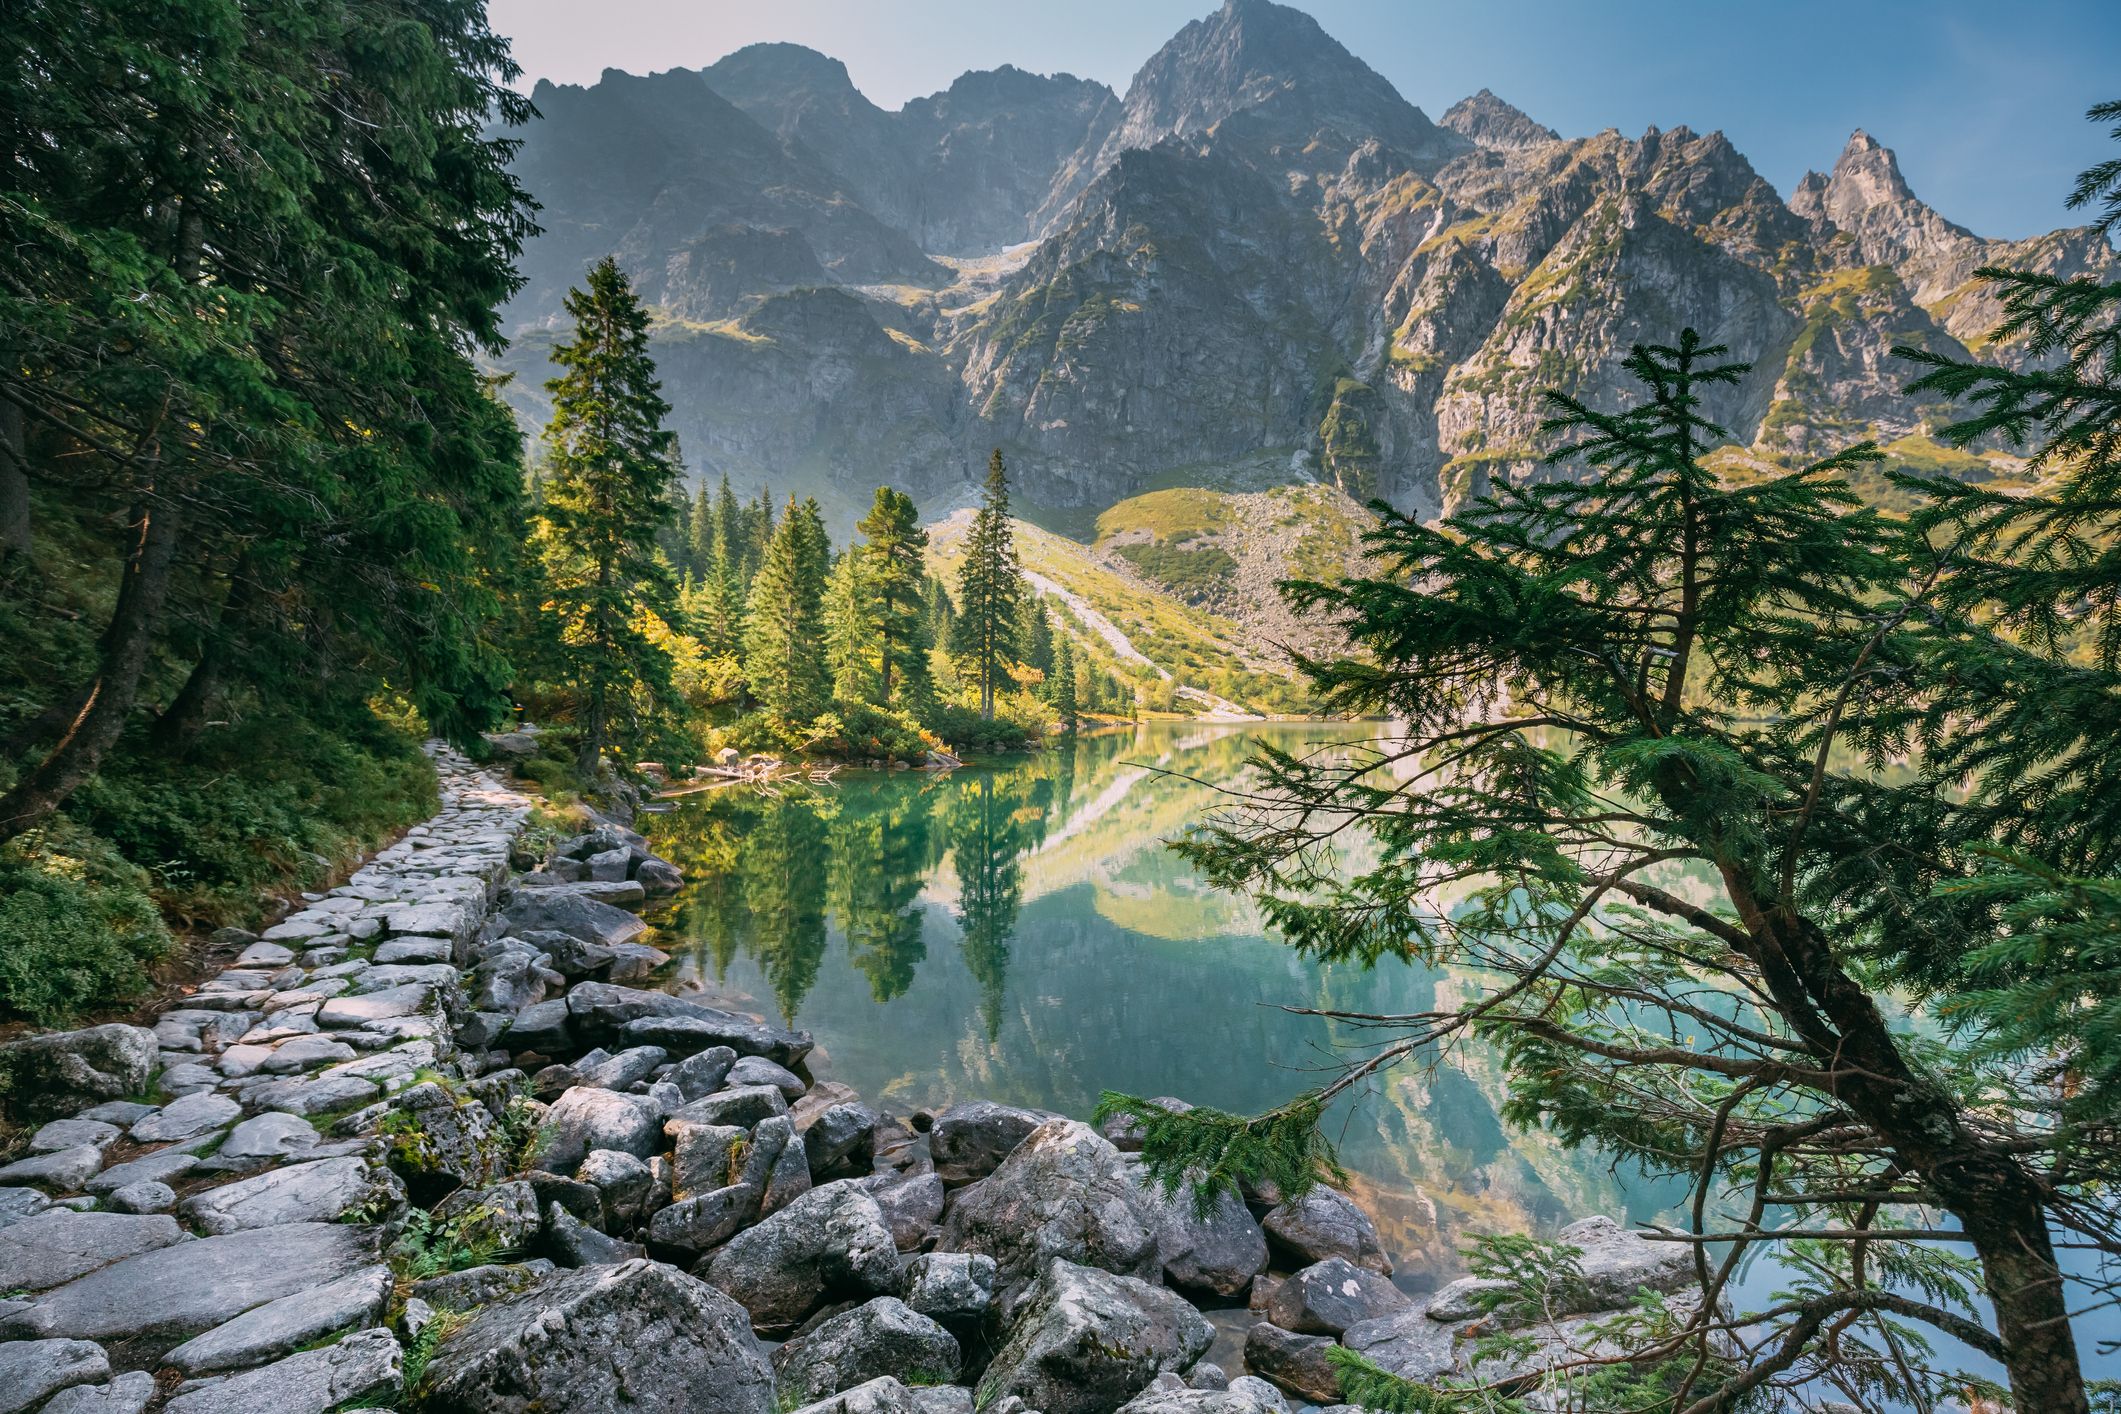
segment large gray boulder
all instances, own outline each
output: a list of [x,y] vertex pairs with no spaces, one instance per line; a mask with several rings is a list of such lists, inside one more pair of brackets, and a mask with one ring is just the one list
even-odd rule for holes
[[538,1129],[532,1156],[539,1167],[558,1173],[572,1173],[592,1149],[608,1149],[646,1159],[662,1151],[663,1114],[648,1098],[580,1085],[566,1091],[554,1102]]
[[958,1193],[944,1220],[936,1242],[937,1250],[984,1253],[997,1261],[997,1305],[1004,1321],[1013,1319],[1015,1305],[1052,1258],[1135,1277],[1154,1278],[1160,1269],[1156,1230],[1141,1209],[1123,1159],[1111,1143],[1084,1124],[1059,1118],[1037,1127],[991,1175]]
[[839,1182],[811,1190],[777,1213],[735,1236],[711,1256],[701,1275],[749,1310],[753,1324],[764,1332],[790,1329],[827,1299],[862,1298],[896,1292],[901,1281],[896,1245],[874,1198],[852,1182]]
[[509,931],[520,936],[525,929],[564,933],[588,943],[607,948],[632,941],[648,928],[639,917],[625,910],[571,891],[549,890],[517,890],[501,915]]
[[[1655,1241],[1628,1230],[1608,1215],[1585,1218],[1560,1230],[1555,1240],[1578,1249],[1577,1268],[1582,1283],[1581,1300],[1563,1303],[1553,1314],[1564,1315],[1614,1311],[1631,1307],[1641,1290],[1669,1293],[1683,1290],[1696,1280],[1691,1248],[1687,1244]],[[1450,1303],[1443,1299],[1458,1282],[1440,1291],[1429,1309],[1446,1320]]]
[[1059,1117],[1049,1112],[1010,1106],[982,1100],[952,1106],[936,1116],[931,1131],[931,1154],[937,1171],[947,1185],[957,1186],[978,1180],[993,1172],[1035,1129]]
[[752,1018],[684,1002],[688,1011],[641,1016],[624,1024],[618,1038],[626,1044],[653,1044],[663,1046],[673,1054],[686,1054],[725,1045],[740,1055],[764,1056],[785,1067],[795,1065],[813,1049],[814,1041],[808,1032],[791,1030]]
[[811,1050],[812,1040],[808,1035],[666,993],[601,982],[583,982],[568,991],[567,1001],[573,1030],[581,1044],[657,1045],[675,1056],[684,1056],[719,1045],[727,1045],[738,1055],[761,1055],[783,1066],[793,1065]]
[[416,1280],[409,1286],[409,1295],[423,1300],[439,1310],[464,1311],[483,1306],[536,1285],[557,1270],[549,1260],[539,1258],[519,1263],[488,1264]]
[[771,1414],[776,1404],[770,1365],[741,1308],[710,1286],[661,1263],[643,1259],[561,1273],[485,1307],[438,1346],[418,1392],[428,1405],[465,1414],[532,1414],[537,1411],[621,1409],[647,1414]]
[[955,1380],[961,1367],[961,1353],[957,1340],[935,1321],[910,1309],[896,1297],[879,1297],[829,1319],[782,1345],[772,1356],[781,1400],[815,1401],[885,1374],[924,1385]]
[[1232,1298],[1246,1291],[1254,1277],[1266,1269],[1269,1255],[1265,1234],[1237,1193],[1218,1191],[1205,1217],[1200,1213],[1190,1187],[1168,1195],[1135,1163],[1127,1167],[1135,1184],[1138,1206],[1154,1225],[1159,1260],[1167,1280],[1180,1287]]
[[369,1329],[355,1332],[335,1344],[292,1355],[267,1366],[193,1386],[182,1386],[164,1407],[164,1414],[255,1414],[269,1409],[274,1414],[319,1414],[379,1402],[393,1402],[402,1382],[402,1350],[388,1330]]
[[[1619,1310],[1633,1305],[1637,1291],[1675,1292],[1691,1284],[1695,1274],[1689,1249],[1683,1244],[1654,1242],[1625,1228],[1608,1216],[1591,1216],[1561,1230],[1556,1239],[1578,1249],[1579,1284],[1556,1288],[1544,1303],[1550,1315],[1563,1316]],[[1446,1322],[1470,1320],[1488,1314],[1484,1297],[1509,1287],[1500,1280],[1466,1276],[1444,1285],[1426,1304],[1430,1319]]]
[[657,1210],[650,1219],[646,1237],[654,1246],[693,1253],[705,1252],[729,1240],[758,1214],[761,1196],[759,1188],[740,1183],[691,1194]]
[[1261,1223],[1271,1241],[1305,1266],[1337,1255],[1378,1274],[1389,1276],[1394,1268],[1371,1219],[1345,1195],[1320,1185],[1299,1198],[1287,1200],[1270,1210]]
[[1290,1275],[1277,1288],[1268,1309],[1269,1320],[1286,1331],[1337,1336],[1354,1325],[1388,1316],[1413,1304],[1390,1280],[1335,1256]]
[[391,1163],[418,1196],[429,1202],[434,1194],[461,1186],[478,1186],[490,1182],[502,1172],[511,1156],[503,1153],[493,1112],[474,1096],[429,1080],[401,1090],[391,1102],[399,1117],[394,1123]]
[[73,1031],[29,1036],[0,1047],[0,1072],[10,1080],[9,1104],[25,1122],[64,1117],[101,1102],[117,1100],[144,1092],[158,1060],[158,1045],[153,1030],[122,1024],[109,1024]]
[[939,1321],[965,1323],[982,1318],[992,1304],[996,1271],[994,1260],[982,1254],[936,1253],[919,1255],[907,1263],[904,1270],[904,1298],[909,1308]]
[[341,1223],[296,1223],[177,1243],[121,1260],[47,1292],[28,1308],[0,1316],[0,1340],[52,1336],[105,1340],[121,1338],[160,1350],[266,1303],[331,1282],[375,1262],[375,1230]]
[[865,1104],[853,1101],[828,1106],[797,1117],[795,1123],[803,1138],[808,1170],[815,1177],[830,1178],[848,1170],[867,1170],[874,1146],[874,1136],[880,1117]]
[[675,1065],[668,1078],[677,1086],[684,1100],[688,1102],[699,1099],[721,1088],[732,1071],[738,1057],[731,1047],[714,1045],[689,1056]]
[[1412,1380],[1429,1381],[1458,1370],[1460,1364],[1459,1339],[1467,1323],[1447,1322],[1431,1318],[1426,1307],[1416,1303],[1396,1313],[1351,1326],[1341,1335],[1341,1342],[1390,1372]]
[[787,1114],[787,1103],[781,1092],[772,1086],[759,1085],[723,1089],[687,1104],[670,1118],[674,1121],[713,1126],[732,1126],[748,1129],[769,1118]]
[[202,1091],[181,1097],[135,1123],[130,1130],[130,1137],[141,1144],[186,1140],[206,1134],[239,1118],[243,1107],[233,1098],[211,1091]]
[[1209,1348],[1214,1328],[1179,1295],[1141,1280],[1053,1259],[1047,1265],[979,1385],[976,1398],[982,1409],[1011,1394],[1044,1414],[1111,1414],[1150,1385],[1159,1374],[1184,1372]]

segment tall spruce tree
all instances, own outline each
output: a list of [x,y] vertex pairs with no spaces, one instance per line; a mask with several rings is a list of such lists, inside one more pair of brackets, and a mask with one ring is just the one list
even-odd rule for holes
[[541,526],[545,571],[543,595],[560,671],[574,686],[580,709],[579,766],[591,778],[614,735],[638,740],[638,721],[620,731],[615,719],[637,691],[668,694],[669,660],[633,623],[641,608],[667,616],[671,609],[671,575],[656,554],[657,536],[673,520],[672,488],[679,474],[673,435],[662,425],[668,413],[648,350],[648,315],[615,261],[608,256],[592,267],[586,289],[570,290],[565,306],[575,325],[573,336],[556,347],[551,358],[564,372],[547,382],[555,410],[545,432],[549,478]]
[[882,701],[881,666],[877,649],[879,638],[879,604],[868,565],[852,547],[835,561],[829,580],[824,609],[827,658],[835,701],[845,704],[877,704]]
[[1042,676],[1041,695],[1050,701],[1054,663],[1054,637],[1050,614],[1041,598],[1026,593],[1021,603],[1018,636],[1020,662],[1026,667],[1038,671]]
[[806,725],[827,707],[829,692],[823,617],[825,568],[815,548],[823,533],[791,498],[752,584],[746,610],[744,667],[748,690],[767,712],[786,726]]
[[740,547],[735,537],[739,526],[725,475],[713,520],[706,578],[702,588],[703,615],[702,644],[715,657],[738,657],[743,652],[746,585],[744,581]]
[[1051,698],[1061,731],[1072,737],[1079,728],[1079,712],[1075,665],[1070,640],[1066,633],[1057,634],[1054,642]]
[[1015,555],[1008,506],[1007,474],[999,447],[991,455],[980,506],[967,536],[965,557],[960,570],[955,618],[951,627],[951,649],[978,688],[981,717],[992,720],[997,693],[1007,681],[1007,662],[1016,645],[1018,605],[1023,595],[1023,583]]
[[881,705],[921,708],[931,696],[929,653],[932,643],[924,597],[927,532],[920,525],[917,510],[910,496],[887,487],[878,487],[870,512],[856,525],[866,541],[859,549],[863,580],[874,602],[874,646]]
[[696,490],[684,522],[686,558],[682,567],[685,574],[701,581],[710,580],[715,566],[715,527],[714,504],[704,477]]
[[[1253,890],[1284,937],[1323,959],[1406,957],[1477,969],[1493,983],[1464,1002],[1419,1015],[1356,1018],[1377,1043],[1328,1083],[1262,1116],[1166,1115],[1140,1100],[1110,1095],[1103,1108],[1143,1119],[1146,1163],[1167,1184],[1310,1183],[1331,1161],[1316,1123],[1325,1103],[1384,1068],[1473,1037],[1495,1046],[1507,1068],[1507,1117],[1686,1181],[1699,1301],[1661,1304],[1615,1335],[1637,1362],[1622,1372],[1611,1351],[1567,1355],[1550,1378],[1605,1380],[1611,1407],[1724,1412],[1769,1388],[1830,1388],[1863,1401],[1939,1405],[1978,1380],[1907,1356],[1927,1327],[2000,1363],[2018,1409],[2082,1414],[2088,1402],[2070,1319],[2075,1282],[2108,1300],[2111,1284],[2061,1272],[2054,1236],[2120,1252],[2099,1195],[2120,1169],[2113,1144],[2063,1122],[2071,1077],[1965,1041],[1950,1047],[1887,1018],[1907,1003],[1959,1017],[1972,959],[2013,928],[1982,887],[1982,850],[2002,838],[2032,845],[2056,792],[2026,802],[1980,739],[2008,690],[2020,715],[2048,718],[2062,705],[2009,687],[2027,652],[1953,588],[1975,566],[1929,514],[1892,521],[1856,501],[1846,473],[1878,457],[1867,445],[1788,474],[1731,483],[1702,465],[1722,434],[1700,416],[1701,392],[1743,376],[1687,331],[1675,347],[1637,347],[1627,362],[1645,389],[1635,410],[1610,415],[1557,395],[1550,423],[1583,476],[1496,491],[1434,528],[1380,506],[1367,577],[1287,587],[1297,609],[1336,617],[1365,656],[1304,665],[1331,708],[1404,722],[1397,739],[1351,755],[1262,752],[1259,788],[1177,846],[1219,884]],[[1777,1299],[1727,1316],[1735,1272],[1764,1249],[1787,1261]],[[1352,871],[1333,846],[1348,820],[1362,820],[1380,858]],[[1415,1407],[1473,1408],[1484,1395],[1462,1387],[1398,1392]],[[2090,681],[2060,673],[2112,713],[2113,680]],[[1379,1372],[1343,1356],[1346,1375],[1375,1396]],[[1969,1245],[1973,1265],[1924,1239],[1942,1231]],[[2089,782],[2112,767],[2081,761],[2065,768]]]

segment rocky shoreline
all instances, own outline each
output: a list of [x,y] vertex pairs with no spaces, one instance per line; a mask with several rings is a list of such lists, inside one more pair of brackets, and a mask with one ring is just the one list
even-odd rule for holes
[[[1412,1378],[1463,1370],[1481,1322],[1469,1279],[1422,1298],[1400,1290],[1370,1219],[1343,1194],[1225,1196],[1205,1217],[1144,1181],[1129,1130],[980,1101],[897,1118],[805,1070],[809,1035],[640,986],[665,961],[632,908],[682,882],[631,830],[605,823],[511,875],[530,803],[447,747],[432,745],[444,809],[329,893],[311,898],[155,1023],[27,1037],[1,1051],[17,1113],[38,1124],[0,1172],[0,1413],[323,1414],[364,1408],[510,1412],[632,1409],[734,1414],[1265,1414],[1341,1398],[1327,1352],[1339,1343]],[[1584,1310],[1552,1314],[1531,1353],[1482,1377],[1518,1378],[1567,1345],[1570,1326],[1687,1279],[1685,1253],[1592,1218],[1563,1234],[1584,1252]],[[1204,1359],[1216,1334],[1203,1310],[1244,1313],[1243,1375]]]

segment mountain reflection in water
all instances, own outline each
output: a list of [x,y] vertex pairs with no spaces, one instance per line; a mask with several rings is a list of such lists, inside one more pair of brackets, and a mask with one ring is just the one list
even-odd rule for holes
[[[673,987],[704,986],[718,1001],[802,1024],[818,1038],[810,1068],[897,1112],[981,1097],[1087,1117],[1103,1089],[1167,1096],[1246,1113],[1268,1107],[1317,1082],[1316,1071],[1362,1036],[1288,1006],[1383,1012],[1427,1010],[1476,979],[1391,960],[1372,970],[1310,962],[1268,935],[1249,901],[1211,888],[1163,845],[1216,806],[1215,785],[1235,783],[1255,740],[1268,732],[1284,748],[1372,735],[1375,729],[1319,723],[1215,726],[1166,722],[1087,738],[1075,747],[949,775],[854,773],[825,788],[794,787],[776,798],[741,786],[690,797],[649,823],[658,851],[685,869],[688,886],[654,921],[677,962]],[[1546,1135],[1509,1133],[1495,1115],[1503,1081],[1493,1058],[1473,1048],[1440,1069],[1403,1068],[1329,1114],[1328,1131],[1411,1286],[1458,1271],[1458,1250],[1471,1231],[1549,1229],[1590,1212],[1647,1217],[1671,1199],[1670,1190],[1617,1176],[1597,1155],[1565,1152]]]

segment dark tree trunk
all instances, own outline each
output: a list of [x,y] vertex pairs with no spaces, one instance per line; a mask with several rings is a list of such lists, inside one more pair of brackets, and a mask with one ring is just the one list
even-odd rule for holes
[[1834,1095],[1888,1144],[1903,1169],[1926,1177],[1942,1207],[1958,1219],[1981,1262],[2015,1406],[2029,1414],[2089,1414],[2089,1404],[2061,1273],[2049,1233],[2043,1182],[2016,1157],[1991,1145],[1968,1127],[1956,1099],[1910,1066],[1871,994],[1845,972],[1825,937],[1803,917],[1761,908],[1744,880],[1726,870],[1726,890],[1755,942],[1763,978],[1793,1026],[1836,1073]]
[[97,675],[55,747],[0,800],[0,844],[43,822],[96,769],[129,720],[168,595],[177,541],[179,515],[174,505],[144,501],[135,518],[131,545],[117,602],[102,641]]
[[221,615],[208,634],[202,654],[175,697],[154,722],[148,738],[155,751],[177,755],[187,750],[205,723],[226,676],[227,665],[242,631],[243,607],[246,601],[245,582],[239,565]]
[[32,547],[32,528],[24,419],[20,406],[6,396],[0,396],[0,568],[26,560]]

